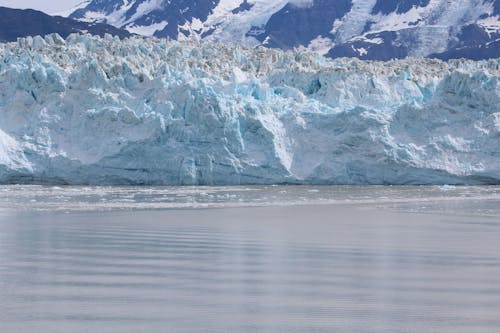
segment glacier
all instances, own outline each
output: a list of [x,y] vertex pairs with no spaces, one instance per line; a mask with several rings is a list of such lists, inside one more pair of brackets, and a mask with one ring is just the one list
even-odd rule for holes
[[103,38],[82,34],[72,34],[66,39],[53,35],[21,38],[15,43],[0,44],[0,183],[202,185],[253,184],[500,184],[500,59],[482,61],[458,60],[446,61],[411,58],[386,62],[363,61],[345,58],[333,60],[301,50],[288,51],[202,42],[184,42],[133,37],[122,40],[108,35]]

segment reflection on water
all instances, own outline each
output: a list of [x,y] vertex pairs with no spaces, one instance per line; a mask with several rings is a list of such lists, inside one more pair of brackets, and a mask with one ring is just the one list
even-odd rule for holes
[[0,332],[321,332],[500,332],[500,220],[496,217],[399,213],[339,206],[268,207],[154,211],[46,213],[12,213],[0,216]]

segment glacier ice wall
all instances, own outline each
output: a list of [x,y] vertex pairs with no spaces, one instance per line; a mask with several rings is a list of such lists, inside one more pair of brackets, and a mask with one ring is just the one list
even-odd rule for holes
[[382,63],[345,59],[331,60],[308,53],[148,39],[132,38],[121,41],[110,36],[102,38],[85,35],[71,35],[65,40],[51,36],[21,39],[16,43],[0,44],[0,183],[137,184],[259,184],[280,183],[321,184],[483,184],[500,183],[500,60],[444,62],[426,59],[410,59]]

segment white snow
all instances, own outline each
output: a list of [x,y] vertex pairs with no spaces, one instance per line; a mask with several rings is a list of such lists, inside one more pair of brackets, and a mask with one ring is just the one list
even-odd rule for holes
[[141,26],[133,24],[129,24],[126,28],[129,32],[140,35],[145,36],[153,36],[155,32],[163,30],[168,24],[168,22],[167,21],[164,21],[146,26]]
[[[110,13],[89,11],[85,12],[85,17],[79,20],[90,22],[103,22],[120,28],[131,22],[146,13],[141,13],[137,12],[133,17],[127,19],[126,14],[129,9],[134,5],[134,0],[124,0],[122,4],[115,7],[115,11]],[[142,9],[150,9],[150,11],[154,9],[154,6],[144,7],[143,5]],[[152,1],[150,0],[147,4],[148,4]]]
[[121,41],[108,35],[104,38],[71,34],[65,42],[56,37],[20,39],[18,43],[0,44],[0,182],[28,181],[105,184],[238,184],[247,183],[382,184],[461,184],[500,183],[500,116],[498,110],[500,103],[500,60],[443,62],[435,60],[413,59],[383,63],[348,59],[330,60],[314,54],[300,51],[286,52],[260,48],[136,38]]
[[242,0],[221,0],[218,5],[204,23],[204,32],[215,28],[215,31],[204,39],[208,41],[215,42],[236,42],[248,45],[256,45],[260,43],[254,37],[246,36],[247,32],[253,27],[264,27],[273,14],[279,11],[287,4],[289,0],[276,0],[272,1],[266,0],[249,0],[248,3],[254,6],[250,10],[241,12],[237,14],[232,14],[232,10],[236,8],[241,4]]
[[[143,16],[148,14],[154,10],[162,8],[164,0],[151,0],[140,3],[137,8],[136,11],[130,18],[126,19],[125,24],[136,20]],[[124,19],[123,17],[122,20]]]
[[311,41],[307,48],[309,50],[313,52],[315,52],[321,55],[326,55],[329,51],[329,50],[333,48],[335,44],[332,39],[326,37],[320,36],[318,36],[318,37]]
[[379,37],[373,38],[369,38],[361,36],[351,39],[354,41],[362,41],[366,43],[377,44],[381,44],[384,42],[382,38],[377,38]]
[[459,32],[458,27],[477,22],[481,15],[492,12],[492,4],[479,0],[456,0],[452,1],[436,0],[431,0],[427,6],[423,7],[414,7],[407,12],[400,14],[393,12],[387,15],[376,15],[371,18],[372,24],[370,30],[364,35],[387,31],[406,31],[407,34],[411,34],[418,42],[410,51],[410,55],[420,57],[435,53],[439,53],[445,51],[449,41]]
[[314,2],[314,0],[289,0],[289,3],[294,6],[301,8],[308,8],[312,6]]
[[332,34],[336,35],[336,40],[340,43],[344,43],[350,39],[354,37],[358,36],[362,33],[364,28],[366,24],[372,17],[371,12],[376,3],[376,0],[353,0],[351,10],[340,21],[335,21],[332,30]]
[[477,21],[477,24],[483,27],[488,34],[499,33],[500,33],[500,18],[497,14],[497,16],[491,16]]

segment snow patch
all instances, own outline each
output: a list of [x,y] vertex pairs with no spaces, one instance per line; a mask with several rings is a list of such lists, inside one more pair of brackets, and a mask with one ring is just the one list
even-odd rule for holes
[[126,26],[126,28],[129,32],[140,35],[145,36],[153,36],[157,31],[161,31],[162,30],[168,25],[168,21],[165,21],[154,24],[153,24],[146,26],[140,26],[133,24]]
[[332,30],[332,34],[336,35],[336,41],[339,43],[344,43],[352,38],[361,34],[366,26],[366,22],[370,21],[371,15],[372,10],[375,5],[377,0],[353,0],[351,9],[339,22],[335,21]]
[[496,15],[498,16],[491,16],[477,21],[477,24],[485,29],[485,30],[489,35],[494,34],[499,34],[500,32],[500,16]]
[[297,7],[302,8],[308,8],[314,5],[314,0],[290,0],[289,3],[290,4]]
[[273,1],[263,0],[258,0],[248,1],[249,4],[253,5],[249,10],[236,14],[232,14],[232,10],[238,7],[242,0],[221,0],[218,5],[204,23],[204,32],[211,31],[213,32],[204,39],[213,42],[222,42],[235,41],[247,45],[258,45],[259,41],[251,36],[246,36],[252,27],[264,27],[273,14],[282,9],[288,2],[288,0],[277,0]]
[[335,45],[335,44],[332,39],[326,37],[320,36],[316,37],[318,38],[313,39],[310,43],[307,48],[308,49],[313,52],[315,52],[321,55],[326,55]]

